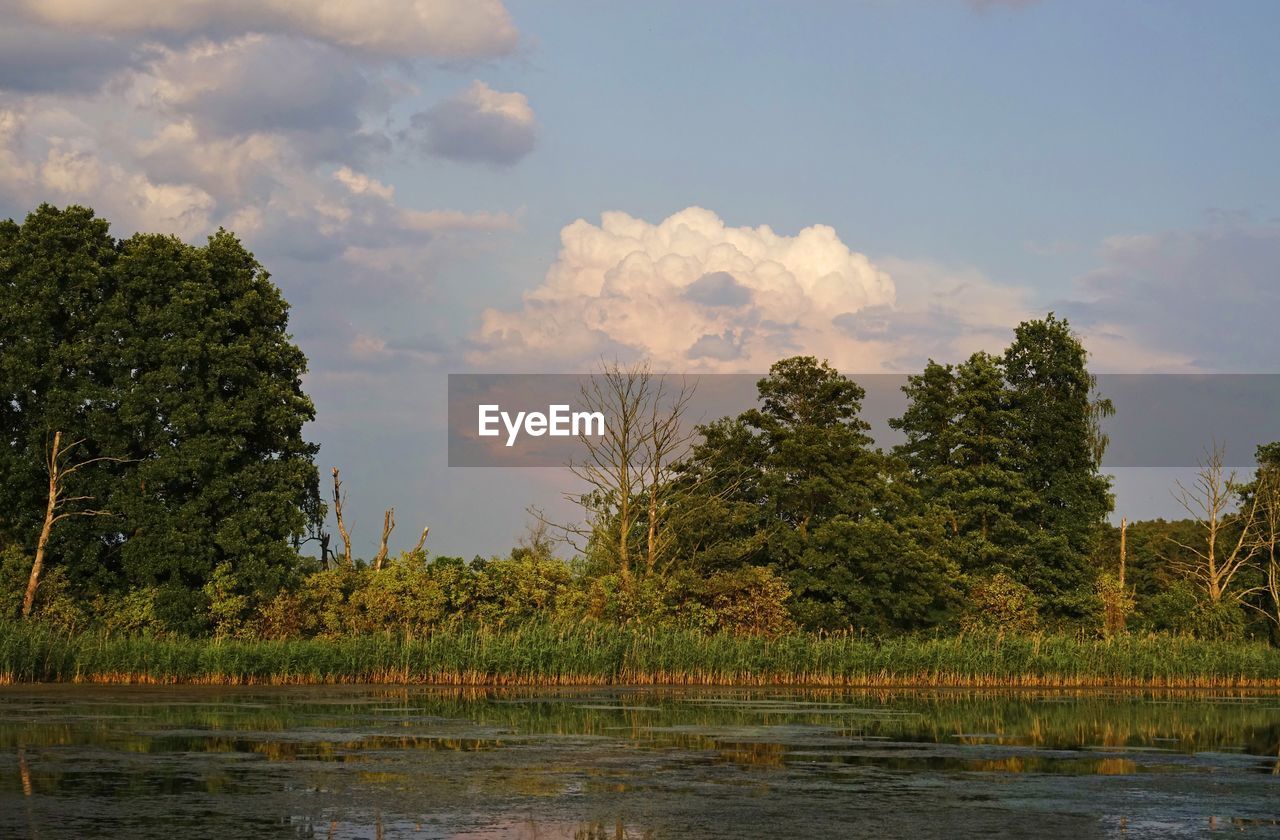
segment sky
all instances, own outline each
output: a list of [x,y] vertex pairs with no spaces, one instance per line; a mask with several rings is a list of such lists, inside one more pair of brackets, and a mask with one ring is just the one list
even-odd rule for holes
[[[1017,322],[1052,310],[1069,318],[1090,351],[1093,370],[1119,372],[1275,372],[1280,304],[1280,61],[1273,46],[1280,6],[1267,0],[1223,2],[1050,0],[853,0],[849,2],[619,2],[491,0],[235,0],[173,0],[162,7],[123,0],[0,0],[0,217],[21,218],[41,202],[92,205],[122,237],[138,230],[168,232],[197,243],[222,225],[240,235],[292,303],[291,330],[311,361],[304,385],[316,403],[321,472],[341,466],[357,553],[373,554],[386,506],[398,510],[393,547],[408,548],[427,524],[432,552],[468,555],[504,552],[525,528],[530,503],[569,513],[556,499],[572,487],[562,470],[448,468],[445,449],[445,375],[454,372],[585,372],[601,358],[649,358],[659,370],[762,373],[782,355],[816,354],[849,373],[909,370],[1006,346]],[[1118,476],[1118,516],[1171,515],[1166,473]]]

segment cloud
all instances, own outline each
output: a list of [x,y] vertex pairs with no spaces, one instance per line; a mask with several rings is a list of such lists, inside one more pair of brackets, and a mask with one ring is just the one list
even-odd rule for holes
[[106,82],[124,69],[138,65],[137,45],[131,41],[94,35],[83,35],[23,25],[0,27],[0,89],[29,94],[56,91],[91,93],[100,89]]
[[485,310],[472,360],[479,364],[586,366],[601,354],[643,355],[665,365],[712,370],[763,370],[785,352],[797,348],[865,369],[877,368],[887,358],[877,339],[851,335],[835,321],[840,316],[894,303],[894,285],[888,274],[862,254],[850,250],[830,227],[817,224],[788,237],[767,227],[730,227],[711,211],[692,206],[656,224],[619,212],[606,212],[597,226],[580,219],[561,230],[562,250],[541,285],[524,294],[523,306],[515,311]]
[[501,0],[366,0],[357,4],[335,0],[180,0],[148,5],[128,0],[2,0],[0,14],[52,28],[102,34],[161,37],[226,39],[250,33],[288,33],[371,55],[402,58],[474,59],[508,55],[517,46],[518,32]]
[[766,227],[731,227],[710,211],[693,206],[655,224],[620,212],[606,212],[597,226],[580,219],[561,230],[562,249],[541,283],[525,292],[519,308],[484,310],[467,360],[478,367],[514,370],[587,370],[603,357],[648,358],[662,368],[695,372],[761,372],[780,357],[797,354],[816,355],[849,372],[917,372],[928,359],[957,363],[979,349],[997,353],[1008,345],[1016,324],[1053,310],[1069,319],[1090,352],[1091,366],[1097,371],[1268,371],[1280,354],[1280,334],[1271,323],[1280,307],[1280,225],[1256,225],[1232,216],[1204,229],[1107,239],[1100,255],[1103,265],[1076,283],[1076,294],[1052,302],[1025,287],[1000,284],[975,268],[887,256],[873,260],[847,246],[832,228],[818,224],[788,236]]
[[127,228],[173,233],[185,239],[191,239],[210,233],[216,203],[211,196],[193,185],[156,183],[142,173],[130,171],[118,164],[104,160],[94,153],[53,146],[39,167],[37,181],[45,196],[64,203],[80,202],[87,195],[100,196],[96,206],[109,218],[124,221]]
[[360,133],[362,112],[385,109],[385,102],[359,62],[334,47],[289,36],[248,35],[227,42],[197,44],[181,50],[169,50],[135,81],[135,95],[144,100],[157,100],[171,113],[192,121],[204,136],[232,137],[258,133],[298,133],[300,141],[319,132],[336,132],[347,137]]
[[686,299],[704,306],[716,307],[721,306],[737,307],[749,303],[752,298],[752,291],[740,284],[730,273],[723,271],[716,271],[701,276],[686,287],[683,294]]
[[[239,232],[261,254],[314,263],[357,255],[367,262],[412,267],[436,238],[463,232],[512,230],[519,220],[504,212],[466,213],[445,208],[403,206],[389,187],[367,174],[393,145],[396,102],[413,91],[414,66],[394,56],[477,57],[502,53],[506,12],[500,2],[375,2],[357,7],[330,2],[174,2],[140,15],[135,5],[57,0],[38,4],[0,0],[0,12],[22,21],[0,38],[0,137],[0,212],[20,213],[44,200],[92,205],[122,233],[155,229],[197,239],[221,224]],[[519,115],[520,94],[493,94],[497,110]],[[481,29],[500,40],[481,43],[466,32]],[[416,43],[410,52],[395,46]]]
[[1109,368],[1117,370],[1195,370],[1225,372],[1274,372],[1280,355],[1280,333],[1275,328],[1275,314],[1280,308],[1280,225],[1229,218],[1202,228],[1110,237],[1102,246],[1100,267],[1078,280],[1078,297],[1057,306],[1087,333],[1096,356],[1102,354]]
[[536,142],[537,127],[533,111],[524,94],[497,92],[480,81],[475,81],[466,89],[450,99],[412,117],[410,135],[429,153],[456,161],[486,163],[499,166],[511,166],[533,150]]
[[689,360],[710,359],[723,362],[729,362],[739,359],[742,354],[742,348],[739,336],[727,329],[722,335],[707,334],[700,337],[689,349],[685,355]]

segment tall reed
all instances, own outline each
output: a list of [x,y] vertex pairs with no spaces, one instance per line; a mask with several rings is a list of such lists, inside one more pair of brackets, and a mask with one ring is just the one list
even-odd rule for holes
[[1121,687],[1241,687],[1280,688],[1280,650],[1262,643],[1213,642],[1168,636],[1130,636],[1108,640],[1081,640],[1065,636],[896,638],[877,640],[855,636],[797,633],[774,638],[607,625],[560,626],[534,623],[509,630],[455,629],[415,638],[381,635],[284,641],[64,635],[36,624],[0,623],[0,683],[55,682],[255,684],[405,683],[524,685],[627,684],[710,685]]

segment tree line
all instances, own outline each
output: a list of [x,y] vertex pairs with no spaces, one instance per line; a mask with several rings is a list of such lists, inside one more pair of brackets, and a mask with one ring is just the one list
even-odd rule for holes
[[1211,449],[1195,483],[1178,491],[1189,518],[1112,526],[1110,480],[1100,472],[1109,403],[1096,393],[1085,349],[1066,321],[1053,315],[1020,324],[1003,354],[976,353],[957,365],[930,362],[907,382],[907,410],[892,422],[903,442],[886,450],[876,446],[861,415],[864,389],[824,361],[805,355],[779,360],[759,383],[755,408],[687,430],[682,422],[694,385],[652,372],[645,364],[607,363],[582,391],[583,408],[607,415],[606,436],[584,439],[586,458],[573,465],[581,522],[552,522],[538,512],[532,533],[505,558],[429,557],[425,530],[414,549],[392,557],[386,546],[396,517],[387,511],[377,557],[355,558],[342,514],[341,480],[335,467],[331,502],[344,548],[331,552],[314,445],[302,436],[315,408],[300,387],[307,360],[288,333],[288,306],[264,269],[232,234],[220,230],[200,247],[152,233],[116,240],[90,209],[43,205],[21,222],[0,222],[0,546],[0,611],[81,628],[96,626],[119,632],[291,636],[429,632],[444,625],[596,620],[768,633],[796,628],[867,633],[1067,630],[1104,636],[1134,630],[1280,639],[1280,443],[1260,446],[1257,473],[1242,483],[1224,471],[1219,450]]

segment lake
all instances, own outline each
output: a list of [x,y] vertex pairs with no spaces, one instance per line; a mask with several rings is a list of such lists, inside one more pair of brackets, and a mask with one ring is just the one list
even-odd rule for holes
[[954,837],[958,836],[1113,837],[1190,837],[1227,832],[1280,837],[1280,697],[1184,694],[629,688],[534,690],[331,687],[284,688],[106,687],[64,685],[0,687],[0,837],[529,838]]

